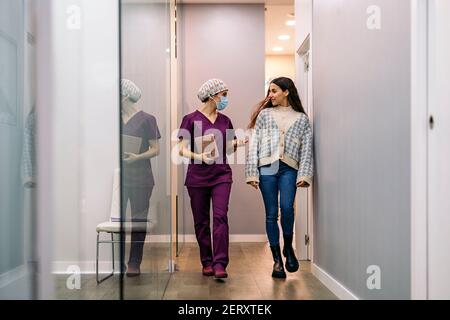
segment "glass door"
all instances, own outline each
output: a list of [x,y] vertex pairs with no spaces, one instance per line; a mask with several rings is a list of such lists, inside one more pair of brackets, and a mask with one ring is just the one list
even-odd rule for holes
[[[38,125],[37,155],[39,167],[38,202],[38,217],[37,221],[39,254],[39,299],[107,299],[112,300],[120,298],[120,260],[118,244],[111,241],[113,235],[120,232],[120,223],[112,220],[116,208],[115,187],[115,173],[119,167],[119,110],[120,106],[119,81],[119,0],[34,0],[38,3],[36,15],[39,27],[36,39],[38,51],[37,86]],[[103,281],[108,275],[112,276]]]
[[171,272],[171,212],[172,208],[171,195],[171,137],[170,62],[170,1],[152,0],[141,2],[122,0],[121,5],[121,139],[121,218],[124,235],[122,256],[124,260],[123,299],[162,299]]

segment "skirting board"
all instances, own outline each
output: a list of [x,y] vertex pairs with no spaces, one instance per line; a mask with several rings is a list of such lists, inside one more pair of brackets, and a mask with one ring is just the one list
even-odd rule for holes
[[[233,234],[229,236],[229,241],[232,243],[240,243],[238,242],[247,243],[251,242],[260,243],[268,242],[267,235],[263,234],[237,234],[233,235]],[[187,243],[195,243],[197,242],[196,238],[194,234],[186,234],[184,237],[184,241]]]
[[330,275],[322,269],[313,263],[311,269],[313,275],[317,278],[331,291],[341,300],[359,300],[359,298],[357,297],[350,291]]
[[[55,261],[53,264],[53,274],[72,274],[74,269],[69,267],[74,266],[79,270],[81,274],[91,274],[95,273],[95,261]],[[238,234],[234,235],[230,235],[230,243],[248,243],[252,242],[257,243],[264,243],[268,241],[266,234],[257,234],[253,235],[243,234]],[[145,239],[151,243],[170,243],[170,235],[150,235]],[[99,260],[99,273],[110,273],[112,266],[110,261],[103,261]],[[196,238],[194,234],[184,235],[184,243],[197,243]],[[103,244],[102,252],[107,252],[108,255],[111,252],[107,248],[110,244]],[[116,261],[116,270],[119,265],[119,261]]]
[[[263,243],[268,241],[267,236],[264,234],[233,234],[229,236],[229,241],[232,243],[236,243],[240,242],[245,243],[253,242],[258,243]],[[145,240],[152,243],[168,243],[170,240],[170,235],[148,235]],[[196,238],[194,234],[185,234],[184,237],[184,243],[197,243]],[[183,235],[178,239],[183,243]]]

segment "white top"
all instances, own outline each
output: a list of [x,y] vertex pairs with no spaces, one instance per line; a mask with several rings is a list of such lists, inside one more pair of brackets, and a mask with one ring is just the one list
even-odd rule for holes
[[286,107],[280,106],[269,109],[271,110],[271,115],[273,116],[278,127],[282,133],[286,133],[289,128],[295,123],[295,121],[301,117],[301,113],[296,111],[290,106]]

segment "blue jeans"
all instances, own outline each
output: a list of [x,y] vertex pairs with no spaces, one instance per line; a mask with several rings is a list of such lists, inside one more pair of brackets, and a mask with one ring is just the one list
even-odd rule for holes
[[280,193],[281,224],[284,236],[293,236],[294,214],[294,203],[297,187],[296,188],[297,170],[280,161],[271,165],[265,166],[259,168],[260,176],[260,188],[264,202],[266,213],[266,230],[270,245],[273,246],[279,245],[278,211],[279,213],[278,196]]

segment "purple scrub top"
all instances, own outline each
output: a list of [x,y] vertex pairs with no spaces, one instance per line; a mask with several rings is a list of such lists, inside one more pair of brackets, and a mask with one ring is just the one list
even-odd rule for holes
[[[205,132],[209,130],[217,130],[215,134],[216,141],[219,148],[219,158],[217,158],[222,160],[211,164],[201,163],[196,163],[192,160],[188,167],[185,183],[187,187],[207,187],[226,182],[232,183],[232,171],[226,158],[226,151],[227,141],[235,139],[232,122],[228,117],[218,111],[217,120],[213,123],[200,111],[197,110],[185,116],[184,115],[180,128],[186,131],[181,130],[177,138],[185,139],[190,137],[191,145],[191,151],[194,151],[194,139],[201,135],[209,134],[215,132]],[[221,132],[222,141],[219,142],[220,137],[217,132]],[[194,131],[196,135],[194,138]]]
[[[142,111],[138,111],[125,125],[122,120],[122,134],[142,138],[142,143],[140,149],[140,154],[149,150],[149,140],[156,140],[161,138],[157,122],[155,117]],[[149,158],[148,160],[142,160],[129,164],[123,163],[123,173],[124,185],[128,187],[153,187],[155,184],[151,166],[151,162]]]

